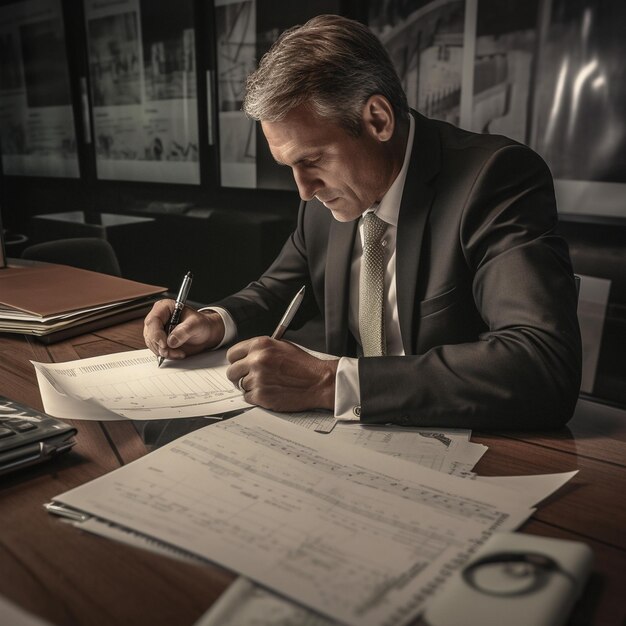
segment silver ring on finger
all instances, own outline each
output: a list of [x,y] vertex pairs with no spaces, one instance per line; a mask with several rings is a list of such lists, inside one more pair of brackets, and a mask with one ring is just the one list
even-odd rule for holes
[[240,377],[237,383],[237,388],[244,393],[247,391],[243,386],[244,375],[243,377]]

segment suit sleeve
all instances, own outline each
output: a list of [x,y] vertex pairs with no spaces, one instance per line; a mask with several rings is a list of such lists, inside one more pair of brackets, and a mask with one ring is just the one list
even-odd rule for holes
[[500,148],[487,158],[468,192],[459,227],[458,240],[465,263],[473,275],[472,291],[475,306],[488,329],[471,342],[435,346],[422,355],[360,359],[361,419],[364,423],[392,422],[407,425],[436,426],[495,429],[535,429],[560,427],[572,415],[580,387],[581,369],[581,344],[576,311],[577,295],[566,243],[554,233],[557,220],[552,179],[546,164],[529,148],[516,144]]

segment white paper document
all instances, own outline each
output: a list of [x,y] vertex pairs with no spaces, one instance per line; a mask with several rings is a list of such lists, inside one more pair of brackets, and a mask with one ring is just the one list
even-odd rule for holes
[[243,395],[226,377],[227,362],[225,350],[203,353],[181,360],[166,360],[161,367],[157,367],[157,357],[147,349],[143,349],[61,363],[41,363],[33,361],[45,412],[56,417],[70,419],[118,420],[126,418],[139,420],[196,417],[219,414],[252,406],[243,400]]
[[337,423],[337,420],[331,411],[321,410],[317,411],[290,412],[282,412],[266,411],[271,415],[302,427],[320,433],[328,433],[332,431]]
[[[339,626],[339,622],[329,617],[324,616],[272,592],[245,578],[240,576],[236,580],[209,610],[193,626],[273,626],[277,624],[285,626]],[[559,488],[574,476],[577,471],[550,475],[476,478],[488,484],[494,484],[512,489],[519,489],[525,500],[534,503],[539,502]]]
[[530,506],[534,506],[556,491],[577,474],[578,470],[573,471],[553,474],[548,474],[517,476],[487,477],[475,476],[476,480],[484,483],[517,491],[524,494],[525,500]]
[[488,449],[485,445],[468,442],[471,431],[462,429],[441,430],[429,428],[412,428],[393,426],[376,426],[364,425],[354,422],[339,422],[329,437],[336,441],[357,446],[401,458],[441,472],[460,474],[461,468],[469,472]]
[[532,512],[513,491],[450,476],[395,458],[347,445],[275,418],[260,409],[252,409],[239,417],[200,429],[118,470],[56,497],[55,501],[115,523],[223,565],[318,612],[351,625],[403,625],[415,616],[432,593],[496,530],[517,528]]
[[[534,506],[561,487],[575,475],[576,471],[547,475],[489,477],[479,477],[471,470],[488,448],[484,445],[469,443],[470,430],[458,429],[439,430],[383,426],[366,426],[351,422],[339,422],[331,435],[334,440],[364,447],[453,474],[518,491],[525,505]],[[245,578],[240,576],[205,614],[196,622],[195,626],[272,626],[278,623],[282,626],[339,626],[339,622],[286,599]]]

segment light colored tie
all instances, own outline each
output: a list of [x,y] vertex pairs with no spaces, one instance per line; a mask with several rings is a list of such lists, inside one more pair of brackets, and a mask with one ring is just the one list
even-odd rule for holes
[[364,357],[385,355],[386,349],[384,318],[384,247],[382,240],[387,224],[373,213],[367,213],[363,219],[363,250],[359,289],[359,330]]

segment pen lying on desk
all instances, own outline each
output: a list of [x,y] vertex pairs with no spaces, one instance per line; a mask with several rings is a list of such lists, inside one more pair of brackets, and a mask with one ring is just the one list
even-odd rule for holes
[[298,292],[297,292],[280,321],[273,334],[271,338],[280,340],[292,321],[302,302],[305,294],[305,286],[304,284]]
[[[168,336],[179,322],[181,314],[186,302],[188,294],[190,289],[193,276],[189,270],[185,276],[182,282],[171,317],[166,329],[166,333]],[[160,367],[164,360],[164,357],[160,356],[158,358],[158,367]]]

